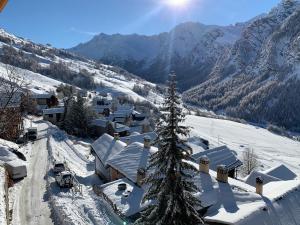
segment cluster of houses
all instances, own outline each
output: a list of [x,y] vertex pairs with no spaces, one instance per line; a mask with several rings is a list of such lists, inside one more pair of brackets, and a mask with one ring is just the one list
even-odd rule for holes
[[16,141],[23,132],[23,121],[22,117],[24,112],[29,113],[41,115],[43,109],[48,108],[54,107],[58,104],[58,100],[55,95],[51,93],[47,93],[36,90],[36,91],[24,89],[17,89],[17,91],[8,91],[2,87],[3,90],[0,90],[0,107],[1,119],[0,123],[6,123],[6,128],[1,132],[0,137],[1,138],[12,141]]
[[[145,133],[152,130],[149,122],[145,114],[139,112],[134,109],[134,106],[126,104],[120,104],[116,98],[107,97],[99,96],[95,96],[92,102],[92,108],[98,117],[90,122],[88,131],[91,137],[97,138],[106,133],[112,135],[118,133],[120,137],[127,136],[136,131]],[[52,123],[56,125],[60,125],[63,119],[64,109],[63,105],[58,105],[55,107],[50,107],[43,109],[43,119]]]
[[[204,143],[201,147],[192,143],[188,143],[192,153],[192,159],[189,163],[199,171],[194,180],[200,191],[195,195],[200,199],[202,207],[198,209],[207,224],[298,224],[294,221],[300,221],[300,181],[296,179],[297,175],[283,165],[278,166],[262,172],[253,171],[250,175],[243,180],[237,179],[236,171],[243,164],[228,147],[224,146],[209,149]],[[137,133],[121,138],[117,132],[114,135],[104,134],[95,141],[91,146],[92,151],[95,156],[95,172],[105,183],[97,187],[97,193],[106,200],[120,217],[125,218],[129,220],[137,218],[139,214],[150,202],[144,203],[142,200],[147,187],[142,182],[146,175],[146,168],[148,164],[150,155],[159,150],[152,144],[156,137],[155,132]]]

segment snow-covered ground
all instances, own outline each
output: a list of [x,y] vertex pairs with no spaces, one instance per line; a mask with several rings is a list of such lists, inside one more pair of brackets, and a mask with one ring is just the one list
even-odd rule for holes
[[212,146],[226,145],[234,151],[235,151],[239,158],[242,159],[242,154],[246,148],[253,148],[261,165],[265,168],[259,168],[262,170],[281,164],[283,164],[287,166],[299,176],[300,174],[300,142],[295,141],[285,137],[274,134],[263,128],[251,125],[234,122],[226,120],[208,118],[191,115],[188,115],[186,119],[186,124],[192,127],[191,132],[191,137],[201,137],[208,140]]
[[52,161],[56,160],[65,162],[70,170],[76,174],[75,176],[82,188],[82,193],[77,193],[70,189],[60,189],[55,182],[53,175],[50,169],[48,182],[49,182],[50,201],[52,206],[58,215],[60,215],[63,219],[64,224],[72,225],[79,224],[101,224],[105,225],[122,224],[122,221],[115,215],[113,213],[103,200],[94,193],[93,188],[93,184],[101,184],[101,180],[95,175],[94,168],[94,157],[88,153],[90,153],[90,149],[87,144],[77,140],[74,138],[70,139],[65,133],[54,126],[49,124],[49,141],[48,146]]
[[4,168],[0,166],[0,224],[6,225],[5,224],[7,223],[6,218],[6,211],[5,194],[5,170]]

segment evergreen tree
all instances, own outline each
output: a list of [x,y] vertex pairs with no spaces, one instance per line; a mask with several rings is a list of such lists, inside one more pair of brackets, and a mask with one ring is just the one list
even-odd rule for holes
[[82,136],[86,136],[89,122],[94,118],[94,115],[90,107],[85,104],[85,100],[78,94],[76,98],[72,98],[68,108],[66,118],[64,122],[64,127],[67,132],[73,134]]
[[198,190],[192,179],[198,170],[185,161],[190,159],[190,152],[182,138],[188,136],[189,132],[188,128],[182,125],[185,117],[182,111],[181,100],[176,91],[176,86],[175,75],[170,75],[168,86],[163,109],[163,115],[157,125],[156,131],[158,135],[156,142],[159,150],[151,156],[148,171],[150,171],[145,180],[146,186],[149,187],[144,197],[144,201],[151,201],[151,204],[141,213],[141,218],[136,221],[136,224],[151,225],[195,225],[203,223],[196,210],[201,207],[200,202],[194,195]]

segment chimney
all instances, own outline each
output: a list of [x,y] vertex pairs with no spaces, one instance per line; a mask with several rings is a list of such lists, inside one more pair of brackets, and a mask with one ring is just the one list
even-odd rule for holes
[[151,139],[147,134],[144,138],[144,148],[150,148],[151,146]]
[[261,177],[257,177],[256,180],[256,193],[260,195],[264,194],[263,193],[263,179]]
[[119,140],[120,138],[119,133],[114,133],[114,138],[115,140]]
[[228,181],[228,171],[225,165],[219,165],[217,168],[217,180],[220,182],[227,183]]
[[137,179],[136,181],[138,186],[141,187],[142,187],[144,180],[146,176],[146,170],[143,168],[139,168],[137,172]]
[[210,162],[208,157],[205,155],[206,156],[202,156],[200,159],[199,169],[201,173],[202,172],[208,174],[209,174],[209,162]]

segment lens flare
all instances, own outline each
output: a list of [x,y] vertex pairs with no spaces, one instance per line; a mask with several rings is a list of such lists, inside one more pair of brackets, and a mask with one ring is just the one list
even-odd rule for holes
[[188,2],[188,0],[166,0],[166,3],[171,6],[178,7],[186,5]]

